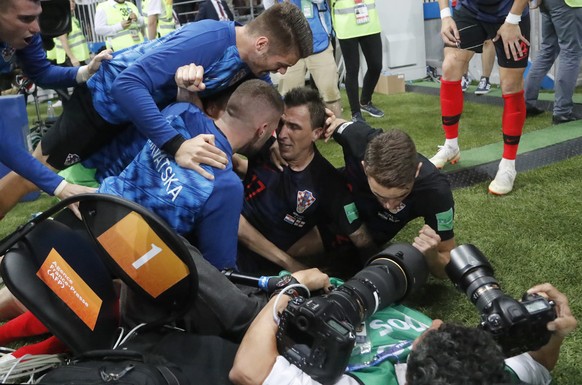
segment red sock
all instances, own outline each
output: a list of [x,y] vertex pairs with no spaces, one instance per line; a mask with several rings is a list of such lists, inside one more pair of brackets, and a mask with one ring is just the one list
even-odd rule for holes
[[442,123],[446,139],[453,139],[458,137],[458,127],[463,108],[463,104],[464,100],[461,85],[461,80],[452,82],[452,81],[441,80],[440,96],[442,115]]
[[4,345],[12,341],[25,337],[35,336],[48,333],[48,330],[29,310],[19,316],[7,322],[0,327],[0,345]]
[[526,109],[524,95],[524,90],[513,94],[503,94],[504,106],[502,122],[503,140],[504,144],[503,151],[503,158],[511,160],[517,159],[516,158],[518,147],[526,117]]
[[11,353],[14,357],[18,358],[23,356],[27,354],[57,354],[62,353],[70,351],[61,341],[54,336],[51,336],[45,340],[35,344],[23,346],[23,347],[16,350],[15,352]]

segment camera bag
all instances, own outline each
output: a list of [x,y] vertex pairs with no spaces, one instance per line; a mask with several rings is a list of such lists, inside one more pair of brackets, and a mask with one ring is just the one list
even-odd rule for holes
[[64,384],[75,385],[95,384],[170,385],[231,385],[228,375],[234,361],[238,345],[217,336],[192,334],[180,331],[158,330],[139,335],[124,345],[124,349],[102,350],[91,351],[80,355],[65,365],[53,369],[40,379],[38,383],[50,385]]
[[147,355],[133,351],[113,349],[111,350],[97,350],[88,352],[77,357],[68,364],[53,369],[40,379],[40,383],[48,385],[56,385],[67,384],[72,385],[97,384],[140,385],[184,385],[190,383],[178,366],[169,362],[161,356]]

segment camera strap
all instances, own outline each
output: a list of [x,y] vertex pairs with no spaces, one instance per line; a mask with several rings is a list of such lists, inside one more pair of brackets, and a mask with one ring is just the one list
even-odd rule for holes
[[351,372],[369,367],[375,366],[383,362],[388,359],[392,358],[395,363],[399,361],[399,357],[403,350],[410,348],[412,344],[413,340],[405,340],[398,343],[391,345],[385,350],[376,354],[372,359],[366,362],[347,365],[346,372]]

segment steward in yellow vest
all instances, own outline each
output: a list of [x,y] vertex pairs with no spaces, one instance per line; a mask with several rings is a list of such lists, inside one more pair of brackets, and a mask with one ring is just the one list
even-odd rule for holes
[[56,59],[57,64],[64,64],[68,56],[72,66],[77,66],[86,61],[90,58],[89,50],[86,39],[80,26],[79,20],[74,15],[71,19],[71,24],[72,28],[70,33],[66,34],[54,39],[55,43]]
[[144,20],[135,5],[129,1],[121,0],[107,0],[101,3],[97,7],[95,18],[95,33],[106,37],[106,46],[114,51],[118,51],[143,42],[144,38],[141,29],[144,25]]
[[156,38],[164,36],[175,30],[175,23],[173,15],[173,0],[144,0],[142,3],[142,9],[147,16],[148,39],[152,40]]
[[332,19],[334,28],[338,39],[347,39],[374,34],[381,32],[381,28],[376,7],[375,0],[332,0]]

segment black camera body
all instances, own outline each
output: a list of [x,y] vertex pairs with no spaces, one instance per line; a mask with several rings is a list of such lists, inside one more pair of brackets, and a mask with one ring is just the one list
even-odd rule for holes
[[301,297],[295,298],[290,302],[280,318],[279,329],[277,335],[277,343],[279,351],[291,363],[297,366],[314,378],[321,379],[327,378],[330,373],[342,373],[347,366],[355,341],[355,329],[346,318],[338,304],[325,295],[307,299]]
[[536,350],[548,343],[551,334],[547,329],[547,323],[555,319],[556,315],[553,302],[537,295],[531,295],[525,294],[521,301],[505,296],[500,297],[493,301],[481,316],[481,327],[492,334],[503,350],[505,355],[509,357],[528,351]]
[[446,267],[447,274],[456,287],[465,292],[481,313],[480,327],[490,333],[500,346],[507,357],[538,349],[548,343],[552,333],[547,330],[547,323],[556,318],[555,304],[541,296],[527,293],[518,301],[506,295],[502,292],[498,283],[493,276],[493,268],[483,254],[474,245],[466,244],[457,247],[451,251],[451,261]]
[[278,350],[284,357],[320,383],[327,384],[334,383],[345,370],[355,343],[356,335],[355,330],[361,322],[379,310],[403,299],[413,290],[423,285],[428,275],[428,269],[422,253],[409,244],[393,244],[370,259],[366,267],[342,285],[327,294],[307,299],[302,297],[297,297],[290,301],[287,307],[282,313],[276,337]]

